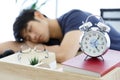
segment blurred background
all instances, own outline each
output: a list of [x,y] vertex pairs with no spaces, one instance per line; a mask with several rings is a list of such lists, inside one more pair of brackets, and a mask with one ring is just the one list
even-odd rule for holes
[[50,18],[55,18],[59,17],[66,12],[72,9],[79,9],[90,12],[95,15],[100,15],[100,9],[111,9],[120,8],[120,0],[1,0],[0,5],[0,11],[1,9],[0,16],[0,43],[11,40],[14,40],[13,31],[12,29],[14,21],[15,21],[15,19],[18,15],[22,9],[27,8],[33,6],[34,8],[33,3],[37,3],[35,5],[36,8],[44,14],[48,16]]

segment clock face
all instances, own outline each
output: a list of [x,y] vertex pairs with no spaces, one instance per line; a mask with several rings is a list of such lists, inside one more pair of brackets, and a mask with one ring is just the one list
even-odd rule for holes
[[108,38],[108,36],[107,36],[101,32],[99,31],[87,31],[89,32],[85,32],[84,37],[83,35],[80,45],[81,43],[81,48],[84,53],[92,57],[96,57],[101,55],[104,54],[109,47],[110,46],[110,42]]

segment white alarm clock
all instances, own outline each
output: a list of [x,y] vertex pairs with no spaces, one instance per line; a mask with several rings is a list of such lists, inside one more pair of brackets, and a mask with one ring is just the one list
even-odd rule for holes
[[101,56],[106,53],[110,46],[110,39],[108,33],[110,30],[109,26],[105,25],[103,22],[99,22],[95,24],[97,26],[93,26],[93,25],[92,23],[87,21],[90,17],[95,16],[93,15],[89,15],[91,16],[87,16],[89,17],[87,18],[85,23],[79,27],[80,31],[83,31],[83,34],[80,38],[80,42],[81,50],[88,56],[93,57],[97,57]]

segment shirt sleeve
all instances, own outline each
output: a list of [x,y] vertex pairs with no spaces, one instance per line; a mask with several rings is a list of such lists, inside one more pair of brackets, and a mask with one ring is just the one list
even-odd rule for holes
[[[59,18],[58,17],[58,21],[61,27],[63,34],[64,34],[70,31],[74,30],[78,30],[80,25],[82,25],[86,20],[89,15],[92,15],[90,13],[83,11],[75,9],[76,10],[72,10],[63,15]],[[94,23],[96,22],[97,24],[98,20],[94,17],[91,18],[87,21],[90,21]]]

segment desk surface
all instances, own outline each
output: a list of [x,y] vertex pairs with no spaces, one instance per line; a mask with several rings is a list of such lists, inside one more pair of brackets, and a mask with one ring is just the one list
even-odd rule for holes
[[62,69],[62,65],[61,64],[57,64],[57,68],[53,70],[49,69],[50,68],[36,67],[27,65],[23,65],[16,63],[15,58],[12,57],[17,55],[15,54],[6,58],[0,59],[0,80],[119,80],[120,78],[120,67],[118,67],[113,70],[107,74],[102,77],[95,77],[89,76],[78,74],[68,72],[64,72]]

